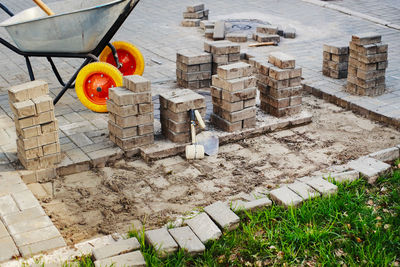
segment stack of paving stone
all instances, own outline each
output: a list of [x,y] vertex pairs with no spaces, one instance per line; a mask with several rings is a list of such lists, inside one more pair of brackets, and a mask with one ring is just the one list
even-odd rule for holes
[[204,4],[194,4],[196,5],[187,6],[187,8],[185,12],[183,12],[183,16],[184,20],[181,23],[182,26],[187,27],[199,27],[202,20],[208,20],[209,10],[205,8]]
[[241,130],[241,129],[255,127],[256,121],[256,111],[255,107],[256,99],[256,78],[252,74],[252,69],[251,65],[240,62],[233,64],[219,67],[217,72],[218,74],[213,76],[212,81],[212,91],[213,113],[211,116],[211,122],[220,129],[230,132]]
[[18,158],[22,164],[26,169],[33,170],[52,167],[61,161],[61,154],[58,133],[58,125],[55,118],[53,101],[49,95],[48,85],[46,82],[38,80],[10,88],[8,92],[9,96],[10,107],[14,114],[14,119],[18,138],[17,143]]
[[198,110],[204,119],[206,108],[205,98],[189,89],[179,89],[160,94],[160,116],[163,135],[173,142],[180,143],[187,143],[191,141],[190,128],[190,118],[189,109]]
[[122,149],[125,150],[130,150],[145,145],[152,144],[154,141],[154,128],[153,124],[154,118],[154,106],[152,102],[151,88],[150,81],[138,75],[134,75],[130,76],[125,76],[123,81],[124,87],[109,88],[109,98],[107,101],[107,108],[109,112],[109,119],[108,126],[110,139]]
[[205,88],[209,88],[211,83],[212,56],[210,53],[194,50],[185,50],[177,52],[176,66],[177,84],[182,87],[194,89]]
[[353,35],[350,45],[349,61],[347,83],[347,91],[354,94],[366,96],[376,96],[384,93],[385,89],[385,72],[388,65],[388,44],[381,44],[381,35],[374,33],[362,33],[364,34]]
[[302,89],[301,82],[302,68],[295,68],[295,58],[280,52],[274,52],[269,55],[269,64],[260,64],[259,73],[260,71],[258,87],[260,91],[260,108],[271,115],[278,117],[295,114],[301,112],[302,96]]
[[214,21],[201,21],[200,24],[200,28],[205,31],[204,32],[205,37],[211,39],[213,38],[215,23]]
[[253,34],[253,39],[257,41],[258,42],[272,42],[279,43],[280,41],[280,37],[278,34],[278,27],[274,26],[258,26],[256,29],[256,33]]
[[346,45],[337,43],[339,44],[324,44],[323,47],[323,70],[322,68],[323,75],[333,78],[337,79],[346,78],[347,76],[348,63],[349,53],[349,47]]
[[240,61],[240,45],[227,40],[222,40],[220,41],[205,41],[204,46],[204,51],[212,54],[212,74],[217,74],[217,70],[219,66],[235,63]]

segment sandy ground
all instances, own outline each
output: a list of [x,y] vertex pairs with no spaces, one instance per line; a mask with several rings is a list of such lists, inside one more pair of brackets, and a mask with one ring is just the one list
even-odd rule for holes
[[109,167],[62,177],[55,182],[55,198],[42,203],[45,209],[68,243],[74,243],[97,235],[126,231],[137,219],[149,227],[158,227],[184,213],[211,203],[217,200],[226,200],[243,197],[245,193],[250,193],[259,188],[272,189],[282,183],[288,183],[299,177],[310,175],[317,171],[323,170],[332,165],[340,165],[358,157],[400,143],[400,136],[398,131],[367,120],[341,108],[308,95],[304,100],[304,108],[313,112],[313,123],[304,126],[265,135],[222,146],[218,157],[209,157],[200,161],[188,162],[179,156],[161,160],[149,165],[137,158],[122,160]]

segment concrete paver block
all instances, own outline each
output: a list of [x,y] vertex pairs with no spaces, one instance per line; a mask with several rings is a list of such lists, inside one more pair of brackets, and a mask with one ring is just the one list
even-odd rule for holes
[[313,188],[317,191],[322,195],[324,196],[333,194],[337,192],[338,188],[337,186],[325,180],[321,177],[314,177],[304,181],[307,185],[308,185]]
[[145,238],[148,243],[154,247],[157,251],[159,256],[163,257],[174,252],[178,250],[178,245],[173,238],[172,238],[167,229],[162,228],[160,229],[150,230],[145,232]]
[[389,170],[391,166],[390,165],[376,159],[368,157],[364,157],[356,160],[351,161],[348,163],[348,167],[355,170],[359,172],[367,179],[369,183],[374,183],[378,177],[380,175]]
[[370,157],[384,162],[388,162],[393,161],[400,158],[400,151],[399,147],[392,147],[390,148],[389,148],[372,153],[368,155]]
[[234,229],[238,227],[239,226],[240,218],[231,210],[230,210],[228,206],[219,201],[218,201],[204,208],[205,212],[211,217],[213,221],[215,221],[220,228],[224,231],[225,229],[229,231]]
[[6,228],[2,222],[0,220],[0,238],[6,237],[10,235],[9,234]]
[[55,226],[51,226],[31,231],[20,234],[14,234],[12,235],[15,242],[18,247],[19,247],[36,243],[47,240],[53,239],[61,236],[58,230]]
[[7,225],[12,225],[18,223],[22,221],[28,221],[41,216],[46,215],[46,214],[41,206],[39,206],[32,208],[28,209],[4,216],[3,217],[3,222]]
[[202,253],[205,249],[204,245],[188,226],[184,226],[186,227],[181,227],[177,228],[169,229],[169,232],[181,248],[183,249],[190,254],[193,255]]
[[38,206],[40,206],[39,202],[37,200],[30,190],[25,190],[27,191],[16,192],[18,193],[13,193],[12,195],[16,203],[20,210],[23,210],[31,208]]
[[347,181],[352,181],[356,180],[360,178],[360,173],[357,171],[345,171],[347,172],[336,173],[330,174],[330,177],[334,179],[336,182],[340,182],[341,183]]
[[300,182],[294,182],[296,183],[289,184],[287,185],[289,189],[296,193],[297,194],[305,200],[314,198],[320,196],[320,195],[316,190],[304,183]]
[[44,240],[30,244],[21,246],[19,246],[19,249],[23,257],[28,257],[39,253],[44,252],[58,248],[65,247],[66,245],[65,241],[64,240],[61,236],[53,238],[45,240]]
[[15,234],[19,234],[32,231],[35,230],[48,227],[53,225],[52,220],[51,222],[50,218],[46,215],[32,219],[20,221],[14,224],[8,225],[7,224],[8,231],[9,229],[10,234],[14,235]]
[[232,202],[232,204],[231,206],[233,211],[248,210],[254,210],[263,208],[272,204],[272,202],[269,198],[265,197],[257,199],[250,201],[244,201],[240,200]]
[[23,183],[11,184],[7,182],[3,181],[0,181],[0,197],[6,195],[23,191],[28,190],[28,187]]
[[0,197],[0,215],[1,217],[14,213],[19,212],[17,205],[11,195],[7,195]]
[[0,182],[5,182],[9,184],[18,184],[22,183],[22,180],[20,175],[15,171],[11,171],[9,172],[2,172],[0,175]]
[[209,217],[206,213],[200,213],[200,214],[191,219],[187,220],[186,222],[193,232],[197,235],[201,242],[205,243],[210,240],[217,240],[222,234],[221,230],[217,227],[217,226]]
[[97,260],[105,259],[111,257],[127,253],[136,250],[140,248],[140,244],[136,238],[128,238],[130,239],[120,240],[113,244],[93,249],[92,253],[94,258]]
[[96,267],[113,266],[137,267],[142,266],[146,266],[146,263],[144,258],[141,252],[140,251],[137,251],[126,254],[120,255],[105,259],[96,261],[94,263]]
[[286,207],[291,206],[296,206],[300,204],[303,200],[299,195],[295,193],[286,186],[284,186],[277,189],[272,190],[270,193],[270,197],[273,201],[279,205],[282,205]]
[[14,242],[10,236],[5,236],[7,237],[0,238],[0,262],[10,260],[14,257],[19,256],[19,252],[17,248],[14,243]]

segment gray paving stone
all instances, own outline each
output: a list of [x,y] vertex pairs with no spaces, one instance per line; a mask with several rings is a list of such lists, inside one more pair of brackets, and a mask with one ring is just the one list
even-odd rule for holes
[[185,250],[188,254],[194,255],[202,253],[205,249],[204,245],[191,229],[187,226],[183,227],[169,229],[169,232],[181,248]]
[[6,215],[18,212],[19,210],[14,200],[11,196],[12,195],[6,195],[2,197],[0,197],[0,216],[2,217]]
[[111,257],[130,252],[136,250],[140,248],[140,244],[136,238],[128,238],[130,239],[121,240],[109,245],[93,249],[92,253],[94,258],[97,260],[105,259]]
[[305,180],[304,183],[305,183],[317,191],[322,195],[325,196],[330,195],[336,193],[338,189],[337,186],[325,180],[321,177],[312,177],[312,178]]
[[265,197],[264,197],[249,201],[236,200],[238,201],[233,201],[231,205],[232,210],[236,212],[236,211],[247,210],[245,211],[261,209],[272,204],[272,202],[269,198]]
[[2,222],[0,220],[0,238],[6,237],[10,235],[9,234],[6,228]]
[[400,151],[399,147],[391,147],[393,148],[389,148],[372,153],[368,155],[368,156],[377,160],[383,161],[386,162],[390,162],[400,158]]
[[217,226],[209,217],[206,213],[201,213],[199,214],[193,218],[185,221],[187,224],[200,240],[201,242],[205,243],[210,240],[217,240],[222,234],[221,230],[217,227]]
[[276,204],[285,206],[286,207],[299,205],[303,200],[300,196],[295,193],[286,186],[282,186],[281,188],[275,189],[270,192],[270,197]]
[[352,170],[354,171],[349,171],[338,173],[336,173],[330,174],[330,177],[334,179],[336,182],[340,182],[340,183],[348,181],[349,182],[356,180],[360,178],[360,173],[357,171]]
[[38,206],[33,208],[24,210],[16,213],[7,215],[3,217],[3,219],[4,223],[8,225],[12,225],[25,220],[29,221],[29,220],[46,215],[42,207]]
[[223,40],[225,37],[225,21],[221,20],[222,21],[216,21],[214,28],[214,32],[213,37],[214,40]]
[[50,218],[46,215],[32,219],[27,220],[23,220],[11,225],[7,225],[8,231],[9,229],[10,234],[14,235],[15,234],[20,234],[31,231],[48,227],[53,225],[52,220],[51,222]]
[[15,242],[18,247],[24,246],[36,243],[43,241],[52,239],[57,238],[61,236],[58,230],[55,226],[51,226],[44,228],[27,232],[20,234],[13,234],[12,236]]
[[24,190],[26,191],[16,192],[18,193],[13,193],[12,196],[15,201],[17,205],[20,210],[23,210],[40,206],[39,202],[37,200],[30,190]]
[[19,174],[15,171],[12,171],[8,172],[2,172],[0,175],[0,182],[4,182],[3,181],[9,184],[17,184],[22,183],[22,180]]
[[14,242],[10,236],[5,236],[7,237],[0,238],[0,262],[10,260],[15,257],[20,255],[18,250],[14,243]]
[[310,199],[317,197],[321,196],[320,195],[317,191],[305,183],[299,182],[295,182],[291,184],[289,184],[287,185],[289,189],[296,193],[297,194],[305,200]]
[[63,247],[67,246],[64,240],[61,236],[58,237],[53,238],[45,240],[44,240],[30,244],[21,246],[19,246],[19,250],[22,256],[25,257],[29,257],[36,254]]
[[96,267],[112,266],[116,266],[133,267],[146,266],[146,263],[144,258],[141,252],[139,251],[136,251],[129,253],[112,257],[110,258],[105,259],[96,261],[94,263]]
[[145,236],[146,242],[147,242],[155,248],[160,256],[163,257],[168,255],[178,250],[178,245],[169,233],[167,229],[162,228],[160,229],[150,230],[145,232]]
[[367,179],[369,183],[374,183],[379,176],[380,175],[390,170],[391,166],[390,165],[378,160],[368,157],[363,157],[356,160],[351,161],[348,163],[348,167],[357,171],[361,173],[361,175]]
[[218,201],[204,208],[205,211],[218,226],[223,230],[221,231],[227,230],[229,231],[234,229],[238,227],[239,226],[240,218],[231,210],[230,210],[228,206],[223,203],[219,201]]
[[27,186],[24,183],[12,184],[5,181],[0,181],[0,197],[6,195],[23,191],[28,190]]

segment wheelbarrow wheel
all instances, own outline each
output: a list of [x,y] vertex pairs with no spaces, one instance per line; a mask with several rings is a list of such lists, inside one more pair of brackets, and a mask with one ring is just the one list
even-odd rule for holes
[[75,85],[75,89],[78,97],[82,104],[89,109],[96,112],[107,112],[106,102],[108,98],[109,88],[122,86],[123,82],[123,77],[121,73],[117,68],[110,64],[103,62],[95,62],[87,65],[80,71],[77,77]]
[[[142,75],[144,70],[145,62],[144,64],[144,59],[139,49],[133,45],[127,42],[121,41],[116,41],[111,44],[116,48],[118,56],[118,60],[122,65],[119,69],[121,73],[125,76],[130,75]],[[101,62],[106,62],[115,66],[116,65],[111,49],[107,46],[102,52],[99,57]]]

